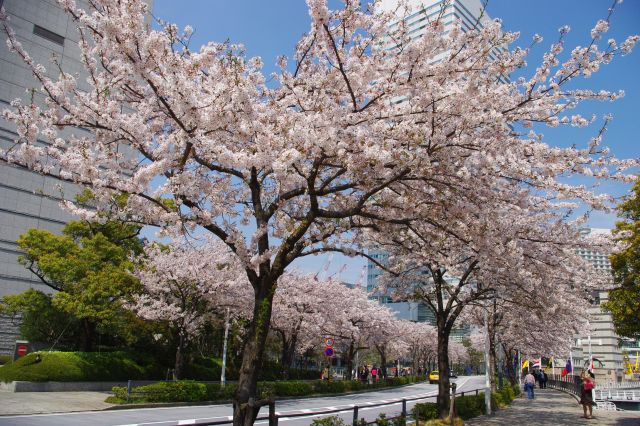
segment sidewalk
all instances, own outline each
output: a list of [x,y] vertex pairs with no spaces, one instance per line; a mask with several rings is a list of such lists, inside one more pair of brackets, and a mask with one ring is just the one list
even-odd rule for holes
[[55,413],[81,411],[101,410],[114,405],[103,402],[110,394],[109,392],[20,392],[0,391],[0,416],[13,415],[34,414]]
[[498,411],[494,416],[483,416],[467,421],[465,425],[473,426],[496,425],[528,425],[545,426],[568,425],[619,426],[640,426],[640,412],[634,411],[600,411],[593,409],[593,420],[584,419],[582,406],[577,403],[576,399],[565,393],[551,389],[535,389],[535,400],[527,400],[526,396],[516,399],[508,408]]

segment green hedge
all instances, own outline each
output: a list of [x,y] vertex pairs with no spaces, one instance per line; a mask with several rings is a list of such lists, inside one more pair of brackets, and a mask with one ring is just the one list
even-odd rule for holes
[[422,421],[427,420],[431,420],[439,418],[438,414],[437,403],[417,403],[412,410],[413,418],[418,418]]
[[[206,385],[204,384],[192,381],[178,381],[174,382],[164,382],[136,387],[132,397],[138,400],[143,400],[147,402],[164,402],[168,401],[177,402],[190,402],[205,401],[208,394]],[[127,387],[114,387],[113,391],[117,399],[127,400]]]
[[40,352],[29,354],[15,362],[3,366],[0,370],[0,380],[6,382],[16,381],[16,380],[41,382],[46,381],[116,381],[132,379],[140,380],[145,379],[156,380],[162,378],[164,369],[150,358],[122,352]]
[[[220,379],[221,371],[221,358],[201,357],[194,359],[193,363],[184,366],[183,375],[184,379],[208,381],[216,381]],[[258,380],[263,381],[272,381],[281,380],[282,376],[280,364],[268,361],[265,361],[259,372]],[[321,371],[313,370],[298,369],[292,368],[289,373],[289,380],[314,380],[318,379]],[[232,381],[239,379],[239,372],[234,366],[228,364],[226,367],[226,379]]]
[[[484,398],[484,392],[477,395],[468,395],[456,397],[455,402],[455,407],[456,415],[465,420],[482,415],[486,413],[486,408]],[[520,390],[518,386],[507,385],[501,390],[492,393],[492,406],[496,408],[502,408],[508,405],[516,397],[520,394]],[[414,418],[418,413],[420,420],[429,420],[438,418],[437,404],[433,403],[422,403],[414,405],[413,412]]]
[[3,365],[11,362],[13,358],[12,356],[8,355],[0,355],[0,365]]
[[[109,399],[109,402],[119,403],[170,402],[187,401],[191,402],[200,401],[224,401],[232,399],[233,395],[237,388],[237,384],[228,384],[222,388],[218,383],[210,384],[202,384],[192,381],[177,381],[173,382],[164,382],[152,385],[134,387],[127,401],[127,387],[113,387],[115,398]],[[415,382],[416,378],[410,377],[395,378],[369,385],[356,381],[271,381],[258,383],[258,398],[275,397],[296,397],[317,394],[331,394],[393,386],[398,386]]]

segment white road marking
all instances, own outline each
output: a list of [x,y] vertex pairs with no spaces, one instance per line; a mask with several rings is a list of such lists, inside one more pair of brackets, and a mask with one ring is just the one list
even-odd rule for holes
[[196,423],[196,419],[190,419],[188,420],[182,420],[178,421],[178,425],[180,426],[183,425],[192,425]]

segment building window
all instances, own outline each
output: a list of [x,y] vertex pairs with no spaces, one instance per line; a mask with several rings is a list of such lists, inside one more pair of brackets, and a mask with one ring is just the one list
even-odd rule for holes
[[44,28],[34,24],[33,33],[52,42],[63,46],[65,38],[62,36]]

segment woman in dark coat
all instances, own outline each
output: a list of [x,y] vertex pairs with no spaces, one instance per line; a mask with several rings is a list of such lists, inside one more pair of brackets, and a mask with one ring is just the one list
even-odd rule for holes
[[595,404],[592,395],[592,391],[595,385],[592,379],[589,374],[583,373],[582,378],[580,404],[582,404],[584,413],[584,418],[588,419],[592,419],[592,408]]

